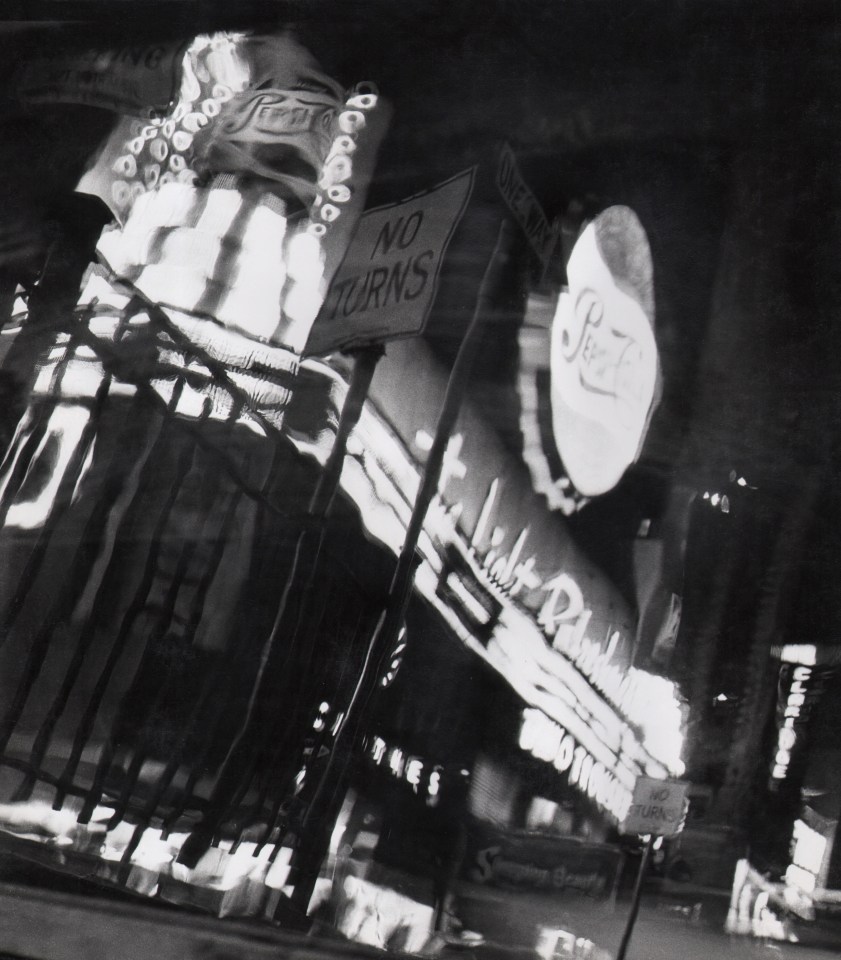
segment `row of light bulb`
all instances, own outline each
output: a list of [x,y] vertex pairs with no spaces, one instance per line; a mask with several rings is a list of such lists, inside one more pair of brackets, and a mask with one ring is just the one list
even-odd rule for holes
[[311,222],[308,231],[319,239],[327,234],[328,225],[340,218],[343,205],[351,199],[352,191],[348,184],[353,174],[353,155],[357,148],[357,135],[367,126],[366,114],[376,107],[378,100],[377,88],[371,83],[367,82],[356,86],[354,93],[346,100],[345,109],[338,115],[337,124],[339,130],[326,157],[318,184],[319,191],[314,201]]
[[[186,155],[192,146],[194,135],[221,113],[222,104],[244,89],[248,81],[248,69],[236,50],[241,37],[235,33],[197,37],[182,61],[182,77],[178,100],[169,117],[162,117],[152,113],[148,119],[133,121],[130,126],[130,136],[125,145],[125,152],[114,161],[112,169],[119,177],[111,186],[111,198],[121,212],[126,210],[146,191],[171,182],[194,184],[197,175],[190,167]],[[212,71],[213,76],[221,78],[211,86],[208,96],[202,98],[203,88],[206,95]],[[146,149],[149,156],[143,158]]]

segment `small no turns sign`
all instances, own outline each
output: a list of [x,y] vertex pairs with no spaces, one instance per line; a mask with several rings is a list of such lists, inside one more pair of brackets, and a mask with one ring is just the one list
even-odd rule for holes
[[682,830],[687,810],[687,793],[689,785],[687,781],[661,780],[641,776],[636,782],[633,793],[633,799],[626,817],[621,826],[622,832],[628,834],[647,834],[663,836],[674,836]]

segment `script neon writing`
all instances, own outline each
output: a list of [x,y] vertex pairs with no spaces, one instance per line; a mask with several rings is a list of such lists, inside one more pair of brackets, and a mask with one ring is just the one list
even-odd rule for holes
[[646,707],[636,672],[614,661],[614,656],[621,638],[619,631],[608,630],[604,643],[594,639],[587,633],[593,614],[585,605],[582,591],[574,579],[562,572],[542,586],[548,595],[538,615],[538,622],[551,641],[553,648],[563,653],[622,711],[633,720],[640,722],[645,718]]
[[[509,530],[495,523],[501,486],[499,478],[493,478],[483,501],[468,545],[471,552],[490,580],[513,599],[525,592],[544,592],[546,596],[537,615],[537,621],[553,648],[564,654],[612,704],[634,723],[643,726],[650,711],[650,703],[639,673],[615,658],[623,637],[620,631],[608,627],[603,637],[594,637],[590,628],[593,612],[586,604],[582,591],[575,578],[562,571],[546,581],[536,572],[537,557],[526,552],[529,527],[519,528],[508,551],[503,545],[510,541]],[[457,468],[449,471],[438,491],[443,495],[450,476],[464,479],[468,471],[459,458],[464,438],[458,433],[451,441],[452,453],[448,447],[449,461]],[[417,433],[416,441],[421,448],[428,448],[426,431]],[[455,516],[463,515],[463,503],[457,502],[449,508]],[[465,604],[471,611],[476,603],[476,597],[464,598]],[[485,622],[486,617],[480,617],[478,622]]]
[[487,883],[495,880],[534,886],[540,888],[573,889],[592,896],[597,896],[603,893],[607,885],[607,878],[597,871],[575,872],[562,865],[554,867],[543,867],[510,859],[501,855],[501,847],[492,846],[479,851],[476,856],[476,866],[472,872],[473,879],[480,883]]

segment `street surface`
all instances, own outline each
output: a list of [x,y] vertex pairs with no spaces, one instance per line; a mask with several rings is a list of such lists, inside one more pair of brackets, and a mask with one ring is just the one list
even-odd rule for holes
[[[217,955],[209,945],[216,939],[223,956],[238,956],[240,960],[262,960],[272,938],[294,936],[267,924],[245,923],[201,917],[157,901],[140,905],[129,896],[90,885],[83,879],[58,875],[35,864],[0,857],[0,902],[6,889],[5,915],[0,904],[0,960],[11,954],[31,960],[87,960],[94,955],[111,960],[118,945],[132,944],[130,951],[120,950],[120,960],[203,960]],[[542,960],[614,960],[631,904],[627,896],[614,904],[538,892],[515,892],[465,883],[457,912],[466,929],[482,932],[486,942],[477,948],[446,948],[437,960],[539,960],[537,945],[540,929],[568,932],[568,943],[581,938],[576,952],[542,953]],[[681,897],[646,891],[625,960],[828,960],[841,957],[841,922],[823,931],[820,946],[765,941],[723,933],[729,897],[723,892],[685,890]],[[379,953],[331,938],[303,937],[303,942],[318,960],[338,960],[342,957],[376,957]],[[143,937],[156,939],[155,950],[144,950],[137,938],[142,927]],[[230,936],[240,945],[237,951],[224,952]],[[68,931],[76,931],[86,943],[77,945]],[[811,927],[808,936],[817,945],[819,930]],[[93,955],[88,947],[96,940],[102,952]]]
[[[841,924],[822,939],[820,946],[809,946],[805,942],[787,943],[725,934],[724,925],[728,904],[726,895],[703,894],[678,900],[649,892],[644,895],[625,960],[827,960],[841,956]],[[577,900],[537,893],[521,893],[471,886],[461,902],[461,918],[466,929],[477,930],[486,937],[486,945],[476,951],[476,960],[520,960],[536,956],[535,946],[540,928],[563,930],[590,941],[612,958],[616,956],[630,908],[628,899],[620,900],[614,905]],[[566,954],[559,949],[553,960],[587,956],[585,946],[582,952]],[[593,960],[602,960],[603,953],[593,950]],[[817,943],[816,933],[809,938]]]

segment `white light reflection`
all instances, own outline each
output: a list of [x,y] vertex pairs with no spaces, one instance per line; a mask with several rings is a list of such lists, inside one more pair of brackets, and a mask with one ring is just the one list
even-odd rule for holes
[[817,647],[813,644],[785,644],[780,651],[780,658],[783,662],[808,666],[814,666],[817,662]]
[[321,282],[324,272],[324,255],[322,247],[317,238],[305,232],[299,232],[290,238],[286,251],[287,271],[289,276],[296,282],[315,287]]
[[[66,470],[77,448],[90,417],[90,412],[86,407],[71,405],[59,405],[50,416],[46,433],[27,467],[26,473],[18,495],[20,499],[8,509],[5,526],[31,530],[43,525],[49,517]],[[38,475],[47,476],[47,482],[32,492],[32,496],[27,500],[27,482]],[[92,461],[92,451],[89,451],[79,475],[75,481],[74,496]],[[4,478],[0,494],[1,498],[15,467],[13,463]],[[19,454],[22,444],[16,448]]]
[[827,845],[827,838],[809,826],[803,820],[797,819],[794,824],[793,829],[794,848],[791,865],[787,868],[786,879],[808,892],[812,892],[816,885],[817,879],[821,873]]
[[646,749],[664,763],[675,776],[682,776],[685,771],[685,765],[681,758],[684,743],[683,730],[683,709],[677,698],[674,683],[663,677],[639,671],[640,681],[645,688],[649,709],[643,721],[643,744]]

